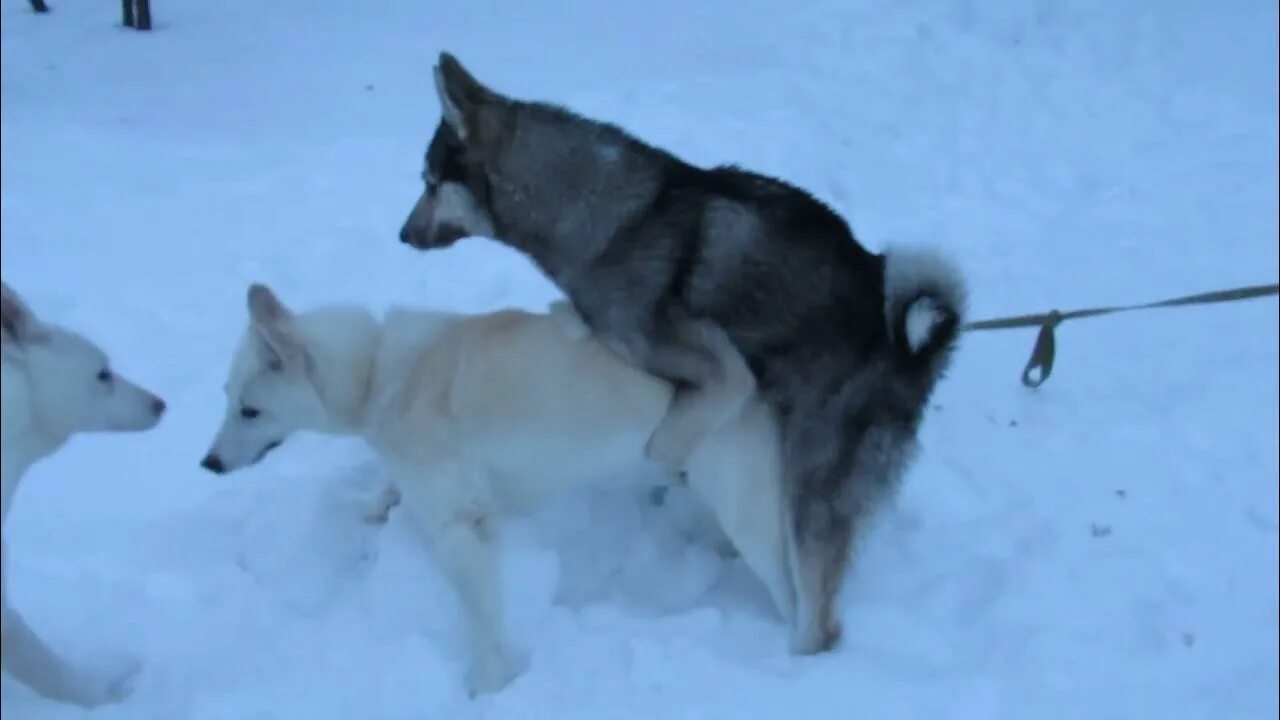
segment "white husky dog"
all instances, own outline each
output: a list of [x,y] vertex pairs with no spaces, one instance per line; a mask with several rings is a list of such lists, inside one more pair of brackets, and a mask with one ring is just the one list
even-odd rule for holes
[[[505,632],[494,537],[500,516],[523,512],[577,484],[602,481],[645,463],[645,445],[669,406],[671,388],[632,366],[589,336],[563,303],[550,315],[507,310],[478,316],[392,309],[381,322],[362,307],[330,307],[294,314],[267,288],[257,284],[248,289],[249,326],[236,351],[225,387],[228,409],[203,466],[219,474],[252,465],[298,430],[363,436],[389,467],[394,485],[370,516],[382,515],[400,499],[427,536],[463,607],[471,659],[465,676],[471,694],[500,690],[523,670]],[[792,621],[794,604],[783,519],[775,422],[767,407],[751,399],[695,448],[685,469],[690,487],[713,511],[726,535],[767,587],[783,618]],[[750,372],[734,351],[737,382],[752,383]],[[742,384],[724,390],[729,395],[744,394]]]
[[[156,426],[166,406],[160,398],[113,373],[105,354],[85,337],[61,327],[40,321],[7,285],[3,285],[0,315],[2,322],[2,451],[2,514],[6,522],[17,485],[32,464],[58,450],[74,433],[98,431],[142,431]],[[123,698],[127,681],[137,667],[132,662],[103,678],[71,666],[43,643],[18,612],[11,608],[1,570],[0,593],[3,597],[2,666],[17,679],[46,697],[87,707]]]

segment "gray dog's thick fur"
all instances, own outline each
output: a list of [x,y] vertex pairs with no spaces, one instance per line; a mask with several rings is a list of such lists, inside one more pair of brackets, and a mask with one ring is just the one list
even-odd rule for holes
[[441,55],[435,77],[444,115],[426,154],[425,191],[403,227],[401,240],[421,249],[444,247],[466,235],[487,234],[527,254],[560,286],[594,333],[615,345],[650,372],[691,390],[716,381],[718,367],[692,327],[710,322],[722,328],[747,361],[779,421],[793,537],[792,569],[797,601],[791,646],[798,653],[829,650],[841,636],[835,604],[859,521],[896,486],[913,451],[924,406],[948,364],[959,333],[965,292],[956,269],[933,254],[917,251],[874,254],[861,246],[844,220],[809,194],[784,182],[733,167],[697,168],[614,127],[555,106],[512,99],[483,86],[448,53]]

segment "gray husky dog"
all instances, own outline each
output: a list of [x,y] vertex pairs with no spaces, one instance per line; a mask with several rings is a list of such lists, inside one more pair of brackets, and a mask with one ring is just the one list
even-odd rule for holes
[[[952,265],[931,252],[906,250],[875,254],[860,245],[843,219],[813,196],[787,183],[731,166],[702,169],[641,141],[614,125],[594,121],[557,106],[504,96],[476,80],[453,56],[442,52],[434,73],[443,116],[425,154],[424,191],[403,226],[400,240],[418,249],[442,248],[472,234],[494,238],[526,254],[560,287],[594,334],[650,373],[677,387],[668,416],[710,418],[698,399],[723,376],[704,326],[720,327],[746,360],[779,425],[792,546],[791,570],[797,600],[791,642],[794,653],[811,654],[830,650],[842,635],[835,603],[859,524],[895,489],[913,453],[924,407],[950,361],[960,329],[965,300],[962,279]],[[679,445],[679,438],[660,441],[661,426],[649,443],[654,456],[677,463],[690,447],[654,451],[653,445]],[[675,424],[693,433],[696,421]]]

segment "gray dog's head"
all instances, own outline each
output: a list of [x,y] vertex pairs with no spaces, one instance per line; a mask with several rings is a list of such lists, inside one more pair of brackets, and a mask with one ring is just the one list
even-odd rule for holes
[[490,209],[490,182],[484,167],[485,147],[492,147],[511,103],[477,81],[451,54],[442,53],[434,70],[435,84],[442,111],[442,118],[427,151],[422,176],[426,188],[410,213],[400,233],[401,241],[419,249],[446,248],[464,236],[493,236],[494,224]]
[[600,243],[654,202],[666,166],[674,162],[669,155],[640,142],[615,125],[591,120],[558,105],[504,96],[479,82],[450,54],[442,53],[433,71],[442,117],[427,151],[423,176],[426,188],[401,229],[401,241],[422,250],[447,247],[465,236],[484,236],[532,254],[552,274],[602,250]]

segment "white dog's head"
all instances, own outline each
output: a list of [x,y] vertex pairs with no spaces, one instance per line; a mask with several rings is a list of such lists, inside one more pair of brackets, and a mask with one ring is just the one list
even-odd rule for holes
[[329,413],[316,386],[315,362],[298,327],[295,315],[283,305],[269,288],[254,283],[247,294],[250,323],[237,348],[224,389],[227,403],[224,419],[210,450],[200,464],[207,470],[221,474],[254,464],[298,430],[321,430],[328,422]]
[[[77,432],[113,431],[140,431],[155,427],[164,412],[165,404],[160,398],[114,372],[104,352],[86,338],[65,328],[40,321],[16,293],[4,284],[0,304],[6,386],[13,379],[20,387],[5,390],[22,400],[22,413],[41,437],[56,443]],[[6,397],[6,422],[12,405]]]

